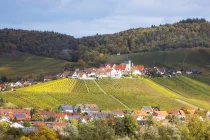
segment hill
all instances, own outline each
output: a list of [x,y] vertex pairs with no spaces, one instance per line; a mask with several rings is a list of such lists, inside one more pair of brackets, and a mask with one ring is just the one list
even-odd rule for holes
[[183,69],[188,68],[186,69],[195,68],[199,69],[202,71],[207,74],[210,70],[210,49],[206,48],[194,48],[192,49],[179,49],[167,51],[148,52],[136,53],[129,54],[123,55],[110,55],[107,60],[107,63],[121,63],[124,59],[128,58],[135,64],[142,64],[146,66],[144,67],[150,67],[159,66],[161,67]]
[[[149,79],[105,79],[94,81],[90,80],[90,81],[79,80],[69,79],[61,79],[36,85],[29,87],[17,89],[17,91],[11,92],[1,93],[0,96],[6,99],[10,102],[20,107],[31,107],[50,108],[55,109],[61,104],[70,104],[74,105],[80,103],[92,103],[97,104],[100,108],[104,110],[109,109],[138,109],[144,105],[148,105],[157,106],[161,108],[161,110],[178,109],[185,106],[193,107],[187,103],[190,103],[206,109],[210,109],[206,101],[203,97],[210,97],[207,95],[200,98],[198,103],[194,100],[198,97],[194,95],[190,98],[182,96],[157,84]],[[208,90],[206,87],[203,91]],[[191,94],[186,92],[185,94]]]
[[51,58],[33,55],[25,52],[14,51],[13,53],[6,53],[0,54],[0,76],[4,76],[5,74],[7,77],[14,78],[21,77],[28,78],[26,77],[36,78],[41,74],[56,73],[61,72],[65,64],[69,63],[69,62],[62,60]]
[[85,37],[77,39],[71,36],[57,33],[53,32],[48,32],[30,31],[22,30],[6,29],[0,30],[0,52],[12,52],[13,50],[17,50],[26,52],[37,55],[63,59],[74,62],[84,62],[81,64],[91,65],[92,63],[103,62],[105,59],[104,55],[111,54],[115,54],[119,52],[123,54],[139,52],[145,52],[165,50],[180,48],[210,47],[210,23],[203,19],[188,19],[172,24],[168,24],[157,26],[153,26],[149,28],[142,28],[132,29],[113,34],[103,35],[98,35]]
[[175,92],[188,99],[187,101],[197,106],[205,108],[209,108],[210,98],[210,84],[203,83],[201,82],[185,76],[179,76],[175,78],[165,78],[167,79],[161,78],[154,78],[153,80],[158,83],[171,90]]

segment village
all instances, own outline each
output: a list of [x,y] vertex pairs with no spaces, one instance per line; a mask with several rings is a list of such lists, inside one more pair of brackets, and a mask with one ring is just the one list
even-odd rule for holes
[[130,115],[134,117],[140,126],[146,125],[149,120],[152,119],[157,122],[159,122],[164,125],[171,123],[180,123],[185,122],[194,115],[199,115],[201,121],[204,121],[206,119],[210,119],[210,111],[197,109],[199,110],[186,109],[176,110],[160,111],[159,107],[155,106],[144,106],[139,110],[128,111],[116,110],[111,110],[113,111],[107,110],[103,111],[99,109],[99,107],[95,104],[76,104],[74,108],[72,105],[60,105],[56,111],[46,111],[35,109],[8,109],[0,108],[0,122],[4,122],[9,123],[10,127],[19,128],[23,130],[23,132],[27,132],[32,131],[41,125],[46,126],[50,128],[65,127],[68,122],[73,122],[77,124],[84,123],[97,119],[113,120],[113,118],[122,118],[126,115]]
[[134,65],[129,59],[125,59],[123,63],[117,64],[110,64],[104,63],[106,64],[101,64],[99,68],[93,67],[82,69],[77,69],[76,67],[74,71],[64,71],[64,72],[53,75],[46,75],[43,77],[43,81],[36,81],[32,79],[22,80],[20,80],[16,82],[9,82],[1,83],[0,86],[0,91],[13,91],[17,88],[19,88],[33,85],[34,84],[40,84],[40,83],[58,79],[61,78],[69,78],[83,80],[97,80],[105,78],[119,79],[122,78],[136,78],[140,76],[140,77],[151,78],[157,77],[168,78],[175,77],[181,74],[202,74],[202,72],[193,68],[185,69],[178,69],[180,70],[174,69],[169,69],[162,67],[145,68],[144,65]]

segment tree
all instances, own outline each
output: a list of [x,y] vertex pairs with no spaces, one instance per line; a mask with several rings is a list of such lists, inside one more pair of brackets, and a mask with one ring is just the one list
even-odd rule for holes
[[73,125],[69,123],[68,123],[65,128],[64,128],[58,131],[60,132],[58,132],[60,136],[60,139],[71,140],[75,140],[79,138],[79,132],[77,128],[78,127],[76,127]]
[[107,121],[102,119],[97,119],[92,122],[96,128],[96,132],[95,132],[100,140],[111,139],[114,137],[114,133],[113,129],[109,126]]
[[78,113],[81,113],[81,110],[80,105],[77,110]]
[[177,126],[170,124],[169,124],[166,126],[163,125],[158,127],[159,135],[160,135],[160,139],[165,140],[181,140],[181,136],[180,136],[178,128],[175,127]]
[[22,140],[31,140],[29,137],[23,136],[19,139]]
[[127,115],[125,117],[121,119],[122,118],[117,118],[115,123],[114,126],[115,134],[122,137],[126,136],[133,137],[131,136],[136,136],[136,131],[137,133],[138,126],[137,122],[133,116]]
[[190,135],[191,139],[197,139],[195,140],[200,139],[198,140],[203,139],[210,139],[210,128],[209,130],[210,126],[210,121],[201,121],[199,117],[200,116],[195,115],[194,116],[190,121],[188,124],[188,126],[187,126],[190,132]]
[[135,136],[136,134],[137,128],[138,130],[138,125],[136,120],[133,116],[129,115],[125,115],[125,117],[123,118],[125,130],[128,136]]
[[155,122],[152,115],[150,115],[148,117],[147,124],[148,126],[152,126],[156,123]]
[[34,132],[29,135],[29,138],[33,140],[58,140],[58,139],[57,135],[55,131],[45,126],[39,126],[39,129],[38,129]]
[[180,135],[182,140],[190,140],[190,132],[187,126],[185,125],[187,124],[180,124],[178,125],[177,126],[177,127],[179,130]]
[[98,137],[96,133],[95,134],[96,130],[96,127],[92,124],[94,123],[80,123],[78,126],[79,133],[80,137],[80,139],[85,140],[99,139],[98,138]]
[[31,127],[32,126],[30,122],[28,121],[24,121],[23,124],[24,127]]
[[8,82],[8,80],[6,76],[2,76],[1,79],[2,82]]
[[158,128],[155,126],[150,126],[146,125],[144,126],[140,129],[139,136],[141,140],[158,140],[160,136],[159,137]]

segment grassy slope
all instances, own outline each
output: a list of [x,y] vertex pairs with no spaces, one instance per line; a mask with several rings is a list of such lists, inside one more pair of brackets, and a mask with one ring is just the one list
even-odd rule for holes
[[186,98],[182,98],[183,100],[195,105],[202,108],[209,109],[210,109],[210,85],[193,79],[186,76],[179,76],[175,78],[169,78],[165,79],[161,78],[154,78],[153,80],[158,83],[181,95]]
[[67,79],[60,79],[55,81],[54,81],[19,89],[15,92],[3,93],[0,95],[16,105],[23,107],[31,107],[36,106],[41,108],[45,108],[47,107],[55,109],[61,104],[70,104],[74,105],[80,103],[94,103],[98,105],[102,110],[109,109],[127,109],[109,95],[110,94],[114,96],[122,102],[132,109],[138,109],[145,105],[151,105],[158,106],[162,109],[178,109],[184,106],[184,105],[174,99],[182,99],[172,92],[158,85],[152,81],[148,79],[129,79],[111,80],[107,79],[97,81],[100,86],[107,92],[107,95],[102,92],[96,85],[93,81],[86,81]]
[[131,59],[134,64],[142,64],[146,66],[147,67],[157,66],[161,66],[177,68],[197,68],[202,70],[203,71],[210,71],[210,49],[199,48],[196,48],[192,49],[180,49],[169,51],[150,52],[144,53],[139,53],[124,55],[117,56],[117,55],[110,55],[107,61],[109,63],[119,63],[123,62],[124,59],[128,57],[130,59]]
[[26,76],[24,77],[31,75],[36,76],[40,74],[45,74],[51,72],[53,73],[62,71],[62,67],[67,63],[67,61],[55,59],[53,58],[42,57],[26,53],[16,51],[16,52],[4,54],[0,54],[0,76],[3,75],[5,75],[9,77]]
[[186,75],[176,78],[171,78],[167,79],[159,78],[153,80],[164,86],[188,98],[189,99],[183,98],[186,101],[203,108],[210,109],[210,73],[210,49],[202,48],[195,48],[193,49],[181,49],[169,51],[152,52],[144,53],[140,53],[125,55],[115,56],[117,55],[112,55],[108,58],[107,62],[110,63],[119,63],[123,61],[127,57],[132,60],[134,64],[142,64],[146,66],[146,67],[161,66],[170,68],[175,68],[179,69],[184,68],[195,68],[202,71],[204,73],[200,75]]

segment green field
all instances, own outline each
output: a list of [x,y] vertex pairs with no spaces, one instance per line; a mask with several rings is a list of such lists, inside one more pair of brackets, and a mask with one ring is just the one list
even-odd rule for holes
[[[188,102],[188,97],[182,97],[152,81],[152,80],[144,78],[134,79],[104,79],[95,81],[81,80],[68,79],[66,78],[40,84],[29,87],[21,88],[16,91],[12,92],[1,93],[0,96],[6,99],[10,102],[20,107],[29,107],[50,108],[55,109],[61,104],[70,104],[74,106],[76,104],[86,104],[84,103],[97,104],[102,110],[111,109],[127,109],[125,106],[129,107],[131,109],[140,109],[143,105],[157,106],[161,108],[161,110],[178,109],[187,105],[176,100],[178,99],[185,101],[195,105],[202,105],[202,107],[208,109],[209,107],[202,104],[198,104],[189,100]],[[204,98],[200,98],[200,101],[205,100]]]
[[210,109],[210,86],[206,80],[202,80],[203,75],[202,77],[202,75],[191,76],[181,75],[175,78],[154,78],[153,80],[158,83],[171,90],[183,96],[183,100],[184,100],[199,107],[206,109]]
[[8,53],[0,54],[0,76],[4,75],[8,77],[26,77],[30,75],[34,76],[33,77],[37,76],[41,74],[60,72],[62,71],[62,67],[67,63],[69,63],[67,61],[44,57],[34,55],[22,52],[20,52],[16,51],[12,53]]

